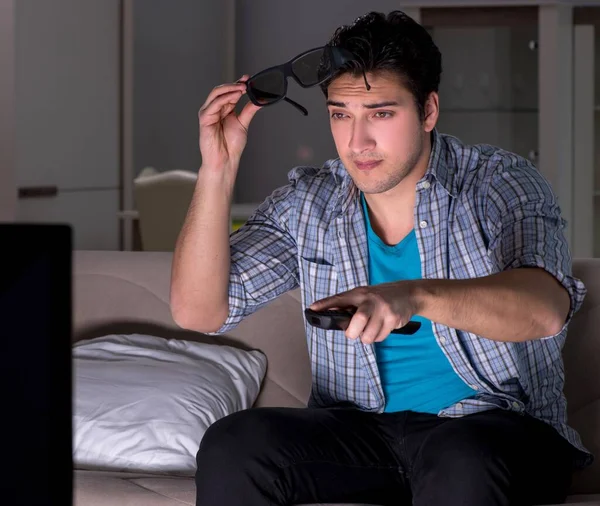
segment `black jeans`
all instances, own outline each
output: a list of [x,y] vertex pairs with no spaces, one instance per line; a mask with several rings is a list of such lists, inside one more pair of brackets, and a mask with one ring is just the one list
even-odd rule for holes
[[216,422],[205,433],[197,457],[198,468],[196,478],[197,506],[247,506],[290,505],[310,503],[359,503],[404,506],[501,506],[564,503],[571,481],[573,449],[552,427],[529,416],[501,410],[487,411],[458,418],[442,418],[434,415],[408,412],[376,414],[347,409],[256,408],[235,413]]

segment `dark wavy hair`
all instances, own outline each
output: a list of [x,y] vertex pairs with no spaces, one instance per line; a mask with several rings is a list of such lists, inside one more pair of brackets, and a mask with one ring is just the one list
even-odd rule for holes
[[403,83],[413,95],[422,121],[423,121],[425,104],[430,93],[438,91],[442,69],[441,54],[430,35],[425,28],[401,11],[392,11],[387,15],[377,12],[371,12],[356,19],[352,24],[339,27],[328,42],[329,45],[341,47],[353,53],[357,60],[347,64],[339,70],[327,81],[321,84],[321,88],[327,98],[327,89],[333,80],[347,72],[357,77],[362,77],[364,72],[391,72],[400,77]]

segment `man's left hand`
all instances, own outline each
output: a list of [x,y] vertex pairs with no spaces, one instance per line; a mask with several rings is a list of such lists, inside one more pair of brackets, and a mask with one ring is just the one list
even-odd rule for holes
[[380,342],[387,338],[391,331],[406,325],[417,311],[413,298],[410,282],[401,281],[365,287],[360,287],[314,302],[309,308],[318,311],[330,309],[355,307],[356,311],[345,331],[346,338],[354,339],[359,338],[365,344]]

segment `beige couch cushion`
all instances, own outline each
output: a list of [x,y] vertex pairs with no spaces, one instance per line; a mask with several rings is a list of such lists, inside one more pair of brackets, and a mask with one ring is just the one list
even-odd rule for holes
[[565,392],[568,402],[568,423],[580,434],[585,445],[596,457],[595,463],[584,471],[576,473],[574,477],[573,490],[581,494],[600,493],[600,366],[600,275],[600,259],[586,260],[582,259],[574,261],[573,270],[574,275],[583,280],[588,291],[582,307],[574,317],[569,327],[567,339],[563,353],[565,369]]
[[306,405],[311,385],[311,375],[301,309],[297,291],[286,294],[246,319],[234,330],[225,336],[212,336],[181,330],[172,319],[169,306],[170,263],[172,257],[170,253],[150,252],[103,252],[77,251],[74,258],[74,340],[119,333],[137,333],[202,342],[229,344],[246,348],[260,349],[268,356],[268,369],[261,393],[256,401],[256,406],[279,406],[300,407]]
[[[179,330],[171,318],[169,307],[170,253],[96,252],[79,251],[75,253],[74,301],[75,305],[74,324],[75,340],[120,332],[125,333],[136,332],[208,342],[220,342],[259,349],[267,355],[270,363],[257,406],[304,406],[310,391],[310,370],[298,293],[290,292],[248,318],[227,336],[213,337]],[[583,279],[588,289],[586,301],[571,323],[564,353],[567,382],[565,389],[569,405],[569,423],[579,431],[586,446],[595,453],[597,460],[593,466],[575,476],[573,494],[600,494],[600,335],[600,259],[574,261],[574,274]],[[193,504],[189,498],[193,496],[193,479],[139,477],[135,478],[78,471],[76,484],[78,504],[96,506],[107,504]],[[600,504],[600,496],[578,496],[570,499],[572,505],[585,500]],[[153,494],[169,502],[152,503],[144,494]]]
[[177,499],[145,487],[137,483],[135,479],[123,474],[105,472],[85,471],[77,471],[74,477],[74,506],[180,506],[184,504],[194,505],[193,480],[180,479],[178,482],[184,491],[186,500]]
[[[121,506],[156,506],[195,505],[195,492],[194,481],[189,478],[166,478],[132,474],[88,471],[78,471],[75,478],[75,487],[74,506],[113,506],[117,504]],[[580,504],[600,505],[600,495],[579,495],[570,497],[565,506]],[[337,505],[341,506],[362,506],[360,505]]]

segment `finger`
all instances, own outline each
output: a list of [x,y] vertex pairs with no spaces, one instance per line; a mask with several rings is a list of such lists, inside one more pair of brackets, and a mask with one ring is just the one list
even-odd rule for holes
[[389,336],[391,332],[394,328],[394,326],[387,325],[384,323],[381,328],[374,342],[381,342],[385,340]]
[[378,335],[375,340],[375,342],[380,342],[386,339],[391,333],[398,325],[397,324],[400,320],[400,318],[393,314],[384,315],[383,320],[383,324]]
[[225,94],[237,91],[244,93],[246,89],[246,85],[244,81],[243,83],[229,83],[220,85],[214,88],[209,94],[203,105],[201,106],[200,111],[207,109],[210,104],[216,99],[221,96]]
[[343,319],[338,321],[338,326],[339,326],[341,330],[346,331],[349,325],[351,318]]
[[383,320],[380,319],[374,316],[372,316],[369,320],[360,338],[363,344],[373,344],[381,331],[381,329],[383,326]]
[[214,98],[211,102],[207,103],[204,107],[200,109],[199,114],[202,114],[209,111],[213,111],[215,107],[230,101],[234,97],[238,100],[243,95],[243,91],[238,89],[234,89],[226,93],[221,94]]
[[224,83],[219,85],[212,89],[207,98],[204,104],[207,104],[213,100],[218,96],[224,93],[237,89],[246,89],[246,82],[249,77],[245,74],[239,79],[233,83]]
[[227,85],[222,85],[222,87],[218,87],[213,90],[199,109],[199,113],[207,109],[215,100],[224,95],[234,92],[239,92],[243,95],[246,91],[246,84],[229,84]]
[[213,101],[206,109],[201,111],[199,115],[199,119],[201,124],[206,123],[207,119],[210,125],[212,119],[216,116],[220,118],[222,108],[227,105],[230,104],[236,105],[241,97],[242,93],[238,91],[234,91],[220,96]]
[[316,311],[320,311],[326,309],[330,309],[337,306],[339,300],[343,298],[342,294],[324,298],[314,302],[309,306],[309,308]]
[[258,111],[261,107],[257,106],[251,102],[248,102],[239,115],[238,119],[245,130],[247,131],[252,120],[254,116]]
[[220,114],[221,119],[223,119],[227,117],[235,108],[237,104],[238,103],[230,103],[226,105],[221,109]]
[[316,311],[338,307],[343,308],[351,306],[358,306],[358,300],[354,291],[355,290],[350,291],[341,293],[315,301],[309,308]]
[[368,323],[371,316],[371,313],[368,308],[361,306],[352,317],[348,326],[345,332],[346,337],[350,339],[355,339],[359,338],[364,331]]

